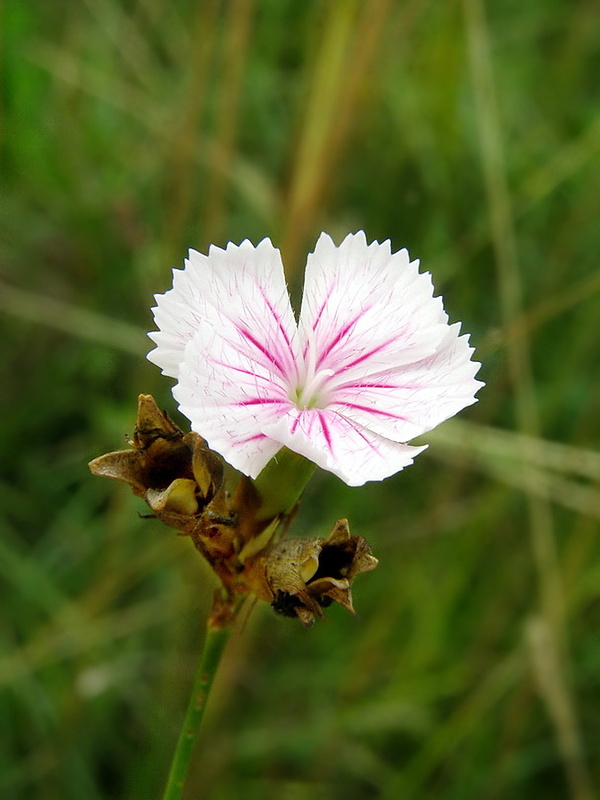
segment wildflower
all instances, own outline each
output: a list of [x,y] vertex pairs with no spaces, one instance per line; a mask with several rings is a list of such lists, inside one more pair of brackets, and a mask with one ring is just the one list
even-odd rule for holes
[[474,378],[480,365],[472,361],[467,335],[459,336],[460,324],[450,325],[440,297],[434,298],[430,274],[418,272],[419,262],[410,260],[406,249],[392,254],[389,242],[367,244],[364,232],[347,236],[338,248],[327,234],[322,234],[307,262],[303,296],[298,323],[291,308],[279,251],[266,238],[255,247],[247,240],[224,250],[212,246],[207,257],[191,249],[184,270],[174,271],[173,289],[158,297],[154,315],[159,330],[149,334],[157,346],[147,357],[178,382],[173,391],[182,411],[215,451],[244,474],[254,479],[284,445],[354,486],[384,478],[408,466],[425,447],[406,444],[474,402],[481,383]]

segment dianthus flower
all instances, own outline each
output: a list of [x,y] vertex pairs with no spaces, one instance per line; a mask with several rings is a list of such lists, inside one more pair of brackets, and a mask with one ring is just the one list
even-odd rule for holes
[[296,322],[289,298],[279,251],[266,238],[255,247],[247,240],[223,249],[212,246],[207,257],[191,249],[183,270],[174,270],[173,289],[156,297],[155,320],[159,330],[149,334],[157,346],[147,357],[178,382],[172,392],[194,429],[235,468],[254,479],[284,445],[335,474],[351,486],[384,478],[406,467],[425,447],[406,444],[471,404],[481,383],[474,378],[480,365],[470,359],[473,352],[458,323],[450,325],[440,297],[434,297],[430,273],[419,273],[419,261],[410,261],[406,248],[392,254],[389,242],[367,244],[364,232],[348,235],[338,248],[324,232],[308,257],[300,315]]

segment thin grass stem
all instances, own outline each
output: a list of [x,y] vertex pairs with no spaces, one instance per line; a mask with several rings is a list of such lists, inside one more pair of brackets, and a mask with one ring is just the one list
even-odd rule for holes
[[[554,522],[549,498],[538,495],[537,474],[528,469],[525,474],[533,560],[537,571],[545,646],[555,665],[551,681],[540,688],[554,725],[572,797],[576,800],[590,800],[594,795],[584,756],[576,709],[568,677],[570,656],[568,650],[564,595],[554,533]],[[511,197],[507,177],[502,130],[496,97],[496,86],[484,4],[479,0],[464,0],[464,4],[475,105],[481,146],[481,158],[490,218],[491,235],[497,263],[499,297],[505,325],[522,316],[523,292]],[[523,453],[537,449],[541,424],[532,370],[531,343],[528,336],[522,337],[508,342],[507,351],[509,373],[514,387],[515,414],[518,430],[526,436],[522,441]],[[535,460],[530,455],[523,460]]]

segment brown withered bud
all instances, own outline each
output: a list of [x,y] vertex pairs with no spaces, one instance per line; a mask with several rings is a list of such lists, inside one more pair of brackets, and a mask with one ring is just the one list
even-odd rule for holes
[[223,464],[219,456],[209,449],[204,439],[194,432],[184,434],[157,405],[153,397],[149,395],[140,395],[137,420],[133,437],[130,441],[131,449],[112,452],[99,457],[90,462],[89,467],[93,474],[118,480],[129,484],[135,494],[145,499],[155,515],[167,524],[184,532],[190,532],[196,523],[196,516],[217,498],[223,483]]
[[373,570],[379,561],[371,555],[369,545],[363,537],[350,535],[348,521],[343,519],[337,522],[327,538],[312,540],[293,538],[281,541],[264,559],[266,580],[273,596],[272,607],[280,614],[291,617],[298,617],[305,626],[313,625],[316,617],[323,618],[323,609],[335,601],[351,613],[355,613],[352,602],[351,583],[356,575]]

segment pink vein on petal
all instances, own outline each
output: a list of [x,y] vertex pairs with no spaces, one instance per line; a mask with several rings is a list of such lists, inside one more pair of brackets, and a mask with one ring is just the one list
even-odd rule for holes
[[293,350],[292,346],[291,341],[281,321],[281,317],[273,306],[268,298],[264,293],[261,286],[260,292],[268,308],[276,322],[279,330],[287,346],[290,353],[293,358]]
[[317,413],[320,421],[325,439],[330,450],[333,453],[331,434],[329,428],[322,412],[318,411]]
[[388,418],[397,420],[408,421],[405,416],[393,414],[383,410],[362,405],[355,403],[340,401],[336,401],[336,405],[342,406],[348,408],[367,412],[371,414],[377,415]]
[[[338,333],[329,344],[327,348],[320,355],[320,359],[322,360],[327,357],[336,346],[342,340],[361,317],[364,313],[361,313],[347,323]],[[313,329],[316,333],[316,323]]]
[[276,367],[279,372],[282,376],[286,374],[282,365],[278,359],[271,353],[269,351],[266,346],[262,344],[248,331],[236,323],[233,323],[237,331],[249,342],[254,345],[257,350],[262,353],[273,366]]
[[263,434],[257,434],[241,439],[236,439],[236,442],[238,445],[245,444],[249,442],[267,439],[269,438]]
[[242,401],[235,401],[230,405],[237,406],[266,405],[266,404],[279,405],[285,405],[286,403],[283,399],[275,398],[261,398],[259,397],[251,399]]
[[373,389],[396,390],[413,390],[419,388],[418,386],[377,383],[368,383],[360,380],[358,381],[349,381],[345,383],[336,384],[335,389],[336,391],[354,389],[358,390]]
[[255,371],[232,365],[228,362],[213,360],[212,363],[216,365],[238,373],[252,377],[253,381],[261,380],[265,382],[268,386],[272,386],[273,384],[272,378],[258,374]]
[[370,438],[367,436],[357,427],[349,420],[343,417],[353,429],[357,435],[361,437],[373,452],[378,452],[378,448],[374,445]]
[[[356,315],[343,326],[329,343],[322,353],[319,354],[319,364],[323,361],[356,324],[362,316],[372,308],[369,306]],[[330,289],[327,296],[318,313],[312,325],[312,329],[316,334],[316,331],[326,306],[334,290]],[[305,345],[305,356],[308,345]]]
[[333,288],[330,288],[324,300],[315,317],[313,325],[313,331],[315,331],[319,323],[324,311],[331,296],[333,292]]
[[390,338],[384,342],[380,345],[374,348],[368,352],[364,353],[353,361],[344,364],[341,371],[346,371],[366,360],[367,360],[394,342],[396,338]]

